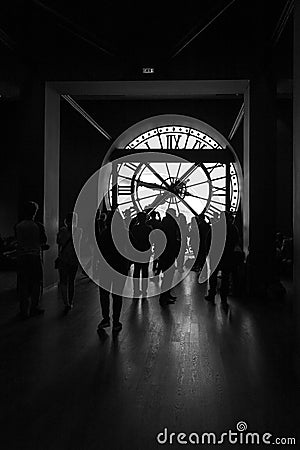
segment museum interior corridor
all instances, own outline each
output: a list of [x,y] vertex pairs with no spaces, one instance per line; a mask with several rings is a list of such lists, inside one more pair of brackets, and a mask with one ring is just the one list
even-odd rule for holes
[[[241,0],[187,1],[179,7],[172,2],[131,3],[87,0],[83,3],[52,0],[6,0],[1,3],[0,26],[0,376],[0,450],[152,450],[164,445],[170,448],[219,445],[225,448],[256,448],[257,444],[299,445],[300,218],[300,0],[258,1]],[[106,312],[110,304],[114,314]]]

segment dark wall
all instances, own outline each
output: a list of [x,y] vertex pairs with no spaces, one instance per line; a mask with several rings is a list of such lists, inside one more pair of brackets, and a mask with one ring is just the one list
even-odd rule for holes
[[27,201],[36,201],[39,205],[39,210],[36,219],[42,221],[43,219],[43,206],[44,188],[43,184],[44,178],[44,107],[45,83],[38,79],[34,73],[28,76],[23,86],[19,100],[19,118],[18,141],[18,172],[19,184],[18,197],[20,208]]
[[293,108],[291,99],[277,101],[277,183],[276,181],[277,190],[276,194],[277,198],[277,222],[276,224],[277,230],[282,232],[288,236],[292,236],[293,230]]
[[[1,101],[0,105],[1,135],[0,219],[0,233],[5,236],[13,234],[13,227],[18,217],[18,204],[25,194],[40,202],[42,207],[43,186],[41,166],[43,162],[42,142],[43,132],[41,107],[33,114],[22,114],[22,101]],[[80,101],[82,106],[114,139],[133,124],[148,117],[160,114],[177,114],[190,115],[206,122],[221,132],[224,136],[228,135],[242,102],[238,100],[148,100]],[[112,142],[105,138],[64,101],[61,102],[61,120],[60,215],[61,219],[73,207],[80,190],[85,182],[100,165]],[[285,99],[277,102],[277,182],[277,210],[276,229],[288,235],[292,235],[293,170],[292,161],[292,100]],[[243,133],[242,124],[231,142],[242,164]],[[28,176],[24,181],[24,172],[28,172]],[[27,171],[23,169],[26,161]],[[27,167],[31,168],[31,176]],[[30,153],[30,157],[23,158]],[[39,88],[39,94],[43,89]]]
[[[179,114],[191,116],[206,122],[227,137],[230,131],[241,105],[241,99],[233,100],[146,100],[83,101],[79,103],[115,140],[125,130],[137,122],[149,117],[161,114]],[[61,156],[60,179],[61,183],[60,200],[60,219],[62,220],[67,211],[72,210],[80,190],[85,182],[99,167],[112,142],[106,139],[69,105],[62,101],[61,107]],[[241,157],[242,151],[242,140],[238,137],[235,141],[237,154]]]
[[0,175],[0,233],[3,237],[13,235],[13,227],[17,220],[18,214],[18,186],[17,143],[18,123],[17,119],[18,115],[18,103],[15,101],[0,101],[1,145],[0,156],[1,154],[0,168],[1,166]]

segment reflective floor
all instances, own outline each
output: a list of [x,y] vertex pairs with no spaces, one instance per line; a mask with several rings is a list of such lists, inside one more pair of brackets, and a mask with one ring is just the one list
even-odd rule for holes
[[[88,278],[80,279],[77,286],[74,309],[65,317],[56,289],[48,292],[44,296],[45,315],[22,322],[16,318],[18,307],[15,298],[6,292],[0,301],[1,401],[1,420],[0,449],[58,449],[151,449],[161,447],[155,437],[166,428],[168,433],[196,433],[213,432],[218,435],[230,429],[236,431],[237,422],[244,421],[251,432],[272,434],[271,442],[277,437],[297,437],[297,419],[295,411],[296,384],[293,368],[292,318],[290,300],[286,299],[285,303],[255,302],[229,298],[229,311],[222,310],[217,297],[215,306],[205,301],[206,286],[197,284],[197,274],[193,271],[175,290],[177,302],[163,309],[159,306],[157,298],[125,300],[121,319],[124,329],[113,338],[110,328],[100,336],[95,332],[100,318],[98,289]],[[172,436],[173,448],[183,448]],[[232,448],[232,444],[224,443],[223,448]],[[236,448],[245,447],[240,443]]]

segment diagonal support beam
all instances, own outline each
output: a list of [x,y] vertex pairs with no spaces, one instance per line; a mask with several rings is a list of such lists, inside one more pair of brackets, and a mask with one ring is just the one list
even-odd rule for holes
[[228,139],[231,140],[235,134],[244,116],[244,103],[243,103],[239,111],[234,123],[230,132],[228,136]]
[[111,140],[112,138],[92,117],[71,97],[72,96],[67,95],[62,95],[63,98],[78,112],[95,128],[103,135],[106,139]]
[[170,59],[172,59],[179,55],[189,44],[193,41],[204,31],[220,16],[237,0],[232,0],[220,11],[207,23],[198,31],[196,32],[190,37],[189,36],[190,33],[186,35],[186,37],[180,42],[184,42],[175,53],[172,54]]
[[271,39],[273,46],[275,46],[278,42],[284,30],[288,20],[294,8],[294,0],[288,0],[285,5],[279,19],[277,23]]
[[0,29],[0,40],[4,45],[10,49],[10,50],[15,51],[17,46],[16,45],[16,44],[4,30]]
[[99,43],[97,38],[89,32],[69,19],[52,8],[46,5],[40,0],[32,0],[36,5],[52,15],[56,18],[60,27],[66,30],[83,41],[92,46],[103,53],[115,57],[115,55],[110,51],[106,49]]

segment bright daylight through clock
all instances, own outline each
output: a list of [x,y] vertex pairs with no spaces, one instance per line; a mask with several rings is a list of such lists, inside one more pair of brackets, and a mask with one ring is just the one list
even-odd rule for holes
[[[210,218],[228,208],[235,214],[239,203],[239,186],[236,168],[234,163],[212,162],[191,163],[187,162],[152,162],[146,163],[134,162],[134,151],[131,162],[119,164],[117,168],[118,176],[118,207],[123,216],[128,214],[133,215],[148,208],[154,209],[164,214],[168,207],[174,208],[178,214],[183,213],[189,222],[192,216],[205,212],[206,216]],[[203,150],[222,151],[221,145],[210,136],[198,130],[188,127],[171,125],[162,127],[153,128],[138,136],[126,145],[125,150],[142,151],[159,151],[176,154],[176,150],[189,150],[197,153]],[[110,205],[112,202],[112,192],[109,193]],[[229,171],[225,168],[228,163]]]

